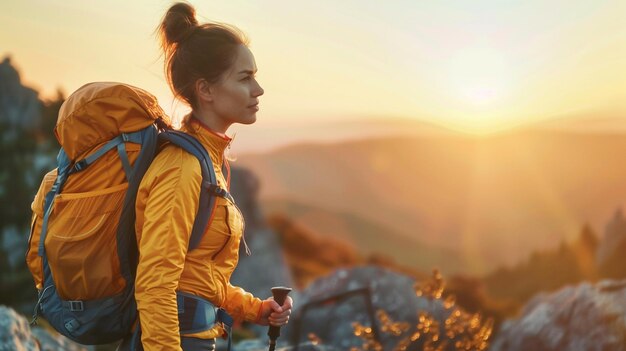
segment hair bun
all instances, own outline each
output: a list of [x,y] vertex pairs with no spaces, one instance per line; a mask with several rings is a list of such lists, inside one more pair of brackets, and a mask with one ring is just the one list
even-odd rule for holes
[[194,7],[186,3],[176,3],[168,10],[160,26],[160,30],[163,42],[166,46],[183,41],[199,23],[196,19]]

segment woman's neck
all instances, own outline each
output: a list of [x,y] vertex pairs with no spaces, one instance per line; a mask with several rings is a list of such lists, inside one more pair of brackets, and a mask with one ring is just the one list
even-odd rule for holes
[[214,132],[220,134],[225,135],[230,125],[229,123],[225,123],[220,119],[208,110],[200,108],[191,110],[192,116],[196,118],[208,128]]

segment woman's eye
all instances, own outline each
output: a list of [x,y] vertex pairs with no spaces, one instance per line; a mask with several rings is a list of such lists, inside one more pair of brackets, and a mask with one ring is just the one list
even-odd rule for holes
[[242,81],[246,81],[251,79],[251,76],[247,76],[244,78],[240,80]]

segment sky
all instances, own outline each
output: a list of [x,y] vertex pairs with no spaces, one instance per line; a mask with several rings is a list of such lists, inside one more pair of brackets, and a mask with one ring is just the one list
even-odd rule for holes
[[[205,1],[189,1],[196,7],[199,22],[216,21],[234,24],[247,34],[259,69],[258,78],[265,90],[255,126],[233,126],[234,133],[254,136],[247,128],[260,132],[281,129],[288,135],[290,130],[320,123],[371,119],[402,118],[421,120],[455,130],[477,134],[484,134],[546,119],[571,115],[625,114],[626,104],[626,1],[578,0],[522,1],[503,0],[375,1],[366,0],[318,1]],[[10,55],[25,83],[42,91],[43,96],[53,96],[59,87],[67,94],[90,81],[120,81],[142,87],[156,95],[166,112],[178,119],[188,111],[184,105],[174,101],[164,78],[163,63],[154,29],[172,2],[160,0],[121,1],[47,0],[0,1],[0,57]]]

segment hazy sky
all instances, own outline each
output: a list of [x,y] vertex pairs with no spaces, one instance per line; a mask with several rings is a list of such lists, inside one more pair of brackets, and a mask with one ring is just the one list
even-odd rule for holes
[[[458,130],[487,132],[530,121],[575,113],[625,113],[626,106],[626,1],[525,0],[357,1],[206,1],[190,1],[197,9],[200,21],[213,20],[235,24],[249,35],[259,70],[258,77],[267,94],[261,98],[260,125],[269,126],[299,124],[322,120],[400,117],[423,119]],[[59,87],[69,93],[90,80],[122,81],[140,86],[156,94],[166,111],[178,116],[185,112],[184,106],[174,104],[163,77],[162,62],[154,30],[171,2],[159,0],[127,1],[116,0],[102,1],[69,0],[59,1],[0,1],[0,56],[10,54],[23,75],[24,81],[50,95]]]

